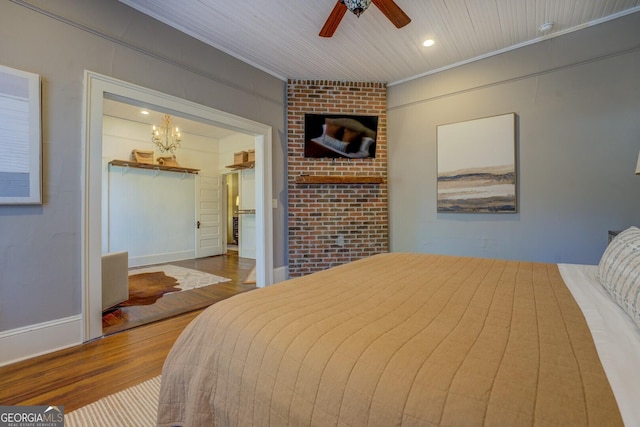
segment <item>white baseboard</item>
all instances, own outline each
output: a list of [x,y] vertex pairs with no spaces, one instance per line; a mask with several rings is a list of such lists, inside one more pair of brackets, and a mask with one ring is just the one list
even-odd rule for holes
[[195,258],[195,250],[189,250],[187,251],[177,252],[161,254],[156,254],[144,256],[133,257],[129,256],[129,268],[136,267],[158,264],[168,263],[171,262],[178,261]]
[[34,357],[80,344],[82,343],[82,322],[81,315],[77,315],[69,317],[19,328],[3,332],[0,332],[0,348],[2,348],[2,352],[0,352],[0,366],[6,365]]
[[273,282],[274,284],[288,279],[288,266],[284,266],[282,267],[274,268],[273,275]]

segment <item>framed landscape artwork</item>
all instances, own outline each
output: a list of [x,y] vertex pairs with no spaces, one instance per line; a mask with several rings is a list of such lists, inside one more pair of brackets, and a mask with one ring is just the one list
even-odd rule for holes
[[456,123],[437,126],[437,211],[453,213],[517,213],[516,158],[516,117],[514,112],[506,114]]
[[39,75],[17,70],[0,65],[0,204],[42,204],[41,175],[41,154],[40,79]]

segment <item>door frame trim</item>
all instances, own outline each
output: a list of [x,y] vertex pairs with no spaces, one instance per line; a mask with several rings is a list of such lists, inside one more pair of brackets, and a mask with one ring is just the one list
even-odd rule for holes
[[257,286],[262,287],[273,283],[273,228],[271,204],[272,200],[272,127],[238,116],[180,98],[87,70],[84,74],[82,167],[81,180],[81,277],[82,299],[82,338],[85,342],[102,336],[102,293],[101,289],[102,223],[101,209],[102,205],[102,130],[103,102],[105,95],[124,98],[178,112],[185,113],[194,118],[198,119],[253,136],[255,143],[255,166],[256,178],[262,184],[256,187],[256,213],[257,251],[256,268]]

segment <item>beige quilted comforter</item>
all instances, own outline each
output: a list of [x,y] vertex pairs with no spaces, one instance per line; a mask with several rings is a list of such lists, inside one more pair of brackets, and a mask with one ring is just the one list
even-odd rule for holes
[[163,371],[158,420],[160,426],[415,426],[531,426],[609,426],[622,425],[617,405],[601,365],[583,315],[562,280],[557,265],[433,255],[389,253],[376,256],[230,298],[207,309],[181,335],[167,359]]

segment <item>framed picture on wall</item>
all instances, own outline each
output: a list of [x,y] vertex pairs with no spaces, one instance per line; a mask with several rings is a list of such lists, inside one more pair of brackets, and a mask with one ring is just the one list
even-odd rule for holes
[[437,126],[437,211],[452,213],[517,213],[516,158],[516,117],[515,112],[501,115]]
[[0,204],[42,204],[41,163],[41,130],[40,79],[39,75],[18,70],[0,65]]

